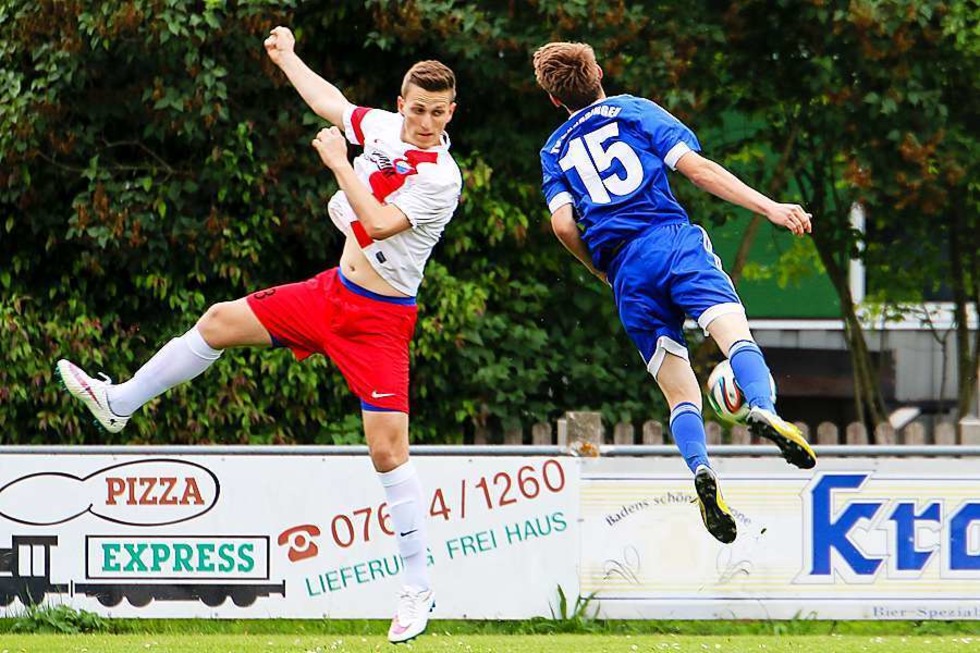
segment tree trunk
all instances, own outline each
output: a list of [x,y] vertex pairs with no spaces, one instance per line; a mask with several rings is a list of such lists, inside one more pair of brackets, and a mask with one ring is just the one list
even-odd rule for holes
[[[753,215],[743,234],[731,268],[728,272],[733,284],[737,289],[743,269],[748,260],[751,249],[759,229],[765,219],[758,215]],[[799,133],[799,125],[795,123],[785,143],[774,173],[767,187],[768,194],[772,196],[783,189],[787,178],[792,172],[789,162]],[[707,368],[710,362],[716,358],[719,351],[717,346],[712,338],[706,337],[696,349],[691,358],[692,365],[697,373],[707,373]]]
[[737,286],[750,252],[759,228],[764,219],[761,215],[753,215],[743,234],[730,271],[730,277],[733,283]]
[[855,407],[858,420],[867,426],[869,432],[874,432],[874,428],[886,419],[887,411],[861,324],[856,312],[847,277],[836,258],[837,253],[818,237],[814,237],[817,251],[840,300],[842,317],[844,322],[845,334],[853,368],[855,389]]
[[972,303],[980,313],[980,285],[977,249],[980,245],[977,241],[975,219],[971,220],[967,214],[964,191],[961,187],[953,193],[949,208],[950,226],[949,234],[951,267],[950,278],[954,301],[954,313],[957,338],[957,363],[958,381],[957,404],[957,421],[973,411],[972,401],[977,385],[978,365],[980,361],[980,327],[971,342],[968,307]]
[[[733,284],[737,287],[742,272],[746,263],[759,228],[765,219],[759,215],[754,215],[743,233],[730,273]],[[799,123],[795,123],[784,145],[781,155],[767,189],[770,196],[774,196],[778,192],[783,189],[786,179],[792,171],[789,168],[789,163],[799,132]]]

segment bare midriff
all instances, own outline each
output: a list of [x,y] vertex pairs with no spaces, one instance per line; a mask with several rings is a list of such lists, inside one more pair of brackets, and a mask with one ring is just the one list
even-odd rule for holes
[[404,297],[408,296],[391,286],[370,264],[353,235],[349,235],[346,240],[340,263],[341,272],[348,280],[365,289],[380,295],[398,297]]

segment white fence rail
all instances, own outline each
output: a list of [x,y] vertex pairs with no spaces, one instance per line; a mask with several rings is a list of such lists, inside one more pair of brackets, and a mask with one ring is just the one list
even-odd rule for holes
[[[652,420],[644,421],[638,430],[633,423],[621,422],[606,428],[602,421],[600,413],[587,411],[572,411],[557,421],[554,429],[550,423],[534,423],[527,433],[523,427],[512,427],[504,431],[500,443],[507,445],[542,445],[555,444],[566,447],[570,442],[585,441],[598,446],[610,444],[621,445],[635,444],[656,445],[672,442],[669,432],[660,421]],[[958,425],[952,422],[938,422],[931,431],[921,422],[913,422],[898,430],[888,423],[881,423],[870,433],[864,424],[855,422],[848,425],[842,430],[833,422],[824,422],[813,426],[800,422],[796,423],[812,443],[823,445],[900,445],[915,446],[931,444],[938,445],[980,445],[980,419],[966,418]],[[744,425],[724,425],[708,420],[705,425],[709,445],[727,444],[742,445],[763,444],[758,438],[753,438]],[[485,445],[495,440],[489,429],[483,428],[475,432],[474,444]]]

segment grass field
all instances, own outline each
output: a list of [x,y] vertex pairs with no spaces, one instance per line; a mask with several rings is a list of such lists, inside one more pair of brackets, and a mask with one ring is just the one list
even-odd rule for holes
[[[802,620],[771,622],[704,621],[696,622],[558,622],[542,620],[519,622],[481,622],[433,621],[427,634],[406,645],[394,647],[383,637],[387,624],[379,621],[266,620],[262,621],[148,620],[111,620],[99,626],[108,632],[78,634],[19,633],[28,624],[12,619],[0,620],[0,653],[305,653],[398,651],[416,653],[616,653],[655,652],[780,653],[792,652],[843,653],[873,652],[886,653],[938,653],[980,651],[980,622],[822,622]],[[578,632],[557,632],[564,628]]]
[[359,636],[312,636],[225,634],[61,635],[0,635],[0,653],[131,653],[141,651],[157,653],[302,653],[400,651],[416,653],[441,652],[480,653],[484,652],[557,653],[711,652],[726,653],[756,652],[771,653],[807,652],[848,653],[875,651],[882,653],[938,653],[980,651],[980,638],[967,636],[917,636],[789,635],[777,636],[741,635],[723,636],[665,635],[558,634],[553,635],[481,634],[457,635],[434,632],[405,645],[393,647],[381,635]]

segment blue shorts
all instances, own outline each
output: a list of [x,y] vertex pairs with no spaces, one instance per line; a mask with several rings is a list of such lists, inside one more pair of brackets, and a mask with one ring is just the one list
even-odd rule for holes
[[625,245],[616,253],[607,271],[622,324],[647,364],[648,371],[655,377],[667,352],[688,359],[683,330],[686,315],[696,320],[703,330],[717,317],[730,313],[744,313],[744,309],[729,276],[722,269],[720,259],[714,254],[708,234],[699,226],[688,223],[673,223],[654,227]]

